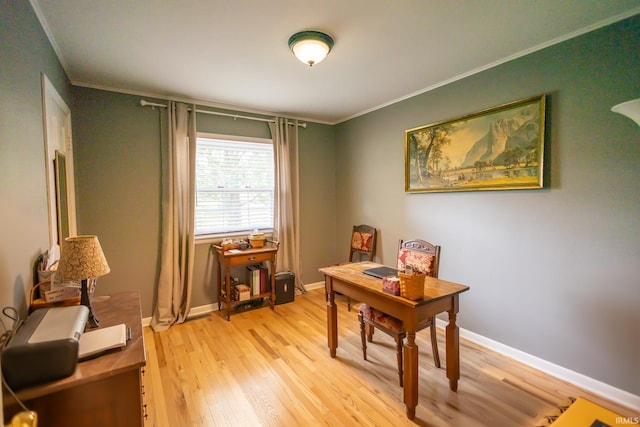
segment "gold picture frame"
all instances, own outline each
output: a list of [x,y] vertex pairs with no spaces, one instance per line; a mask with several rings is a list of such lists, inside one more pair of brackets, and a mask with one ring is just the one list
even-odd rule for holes
[[545,123],[545,94],[483,110],[466,116],[405,130],[405,192],[442,192],[523,189],[543,189],[543,170]]

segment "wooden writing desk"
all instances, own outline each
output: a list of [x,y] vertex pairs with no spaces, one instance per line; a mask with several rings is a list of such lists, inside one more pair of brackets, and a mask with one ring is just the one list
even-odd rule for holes
[[[17,394],[29,409],[38,412],[38,427],[57,426],[143,426],[144,420],[142,382],[142,370],[146,363],[142,325],[140,299],[137,291],[129,291],[115,294],[109,297],[95,297],[93,304],[95,313],[100,322],[100,327],[107,327],[123,323],[131,329],[131,338],[125,347],[108,352],[98,357],[78,363],[74,373],[69,377],[20,390]],[[3,394],[4,422],[8,423],[13,415],[22,410],[5,389]]]
[[335,358],[338,343],[337,322],[337,307],[335,303],[335,292],[338,292],[354,300],[366,303],[403,321],[404,327],[407,333],[407,339],[404,345],[404,399],[408,419],[414,419],[418,398],[418,347],[415,341],[416,327],[424,319],[446,311],[449,316],[449,323],[446,329],[446,371],[451,391],[457,391],[457,384],[460,376],[459,363],[459,334],[456,318],[459,308],[459,295],[470,287],[429,277],[425,281],[425,298],[418,301],[412,301],[405,298],[388,294],[383,292],[381,279],[365,275],[362,270],[382,265],[370,262],[361,262],[320,268],[319,271],[325,274],[325,288],[327,295],[327,312],[328,344],[331,358]]

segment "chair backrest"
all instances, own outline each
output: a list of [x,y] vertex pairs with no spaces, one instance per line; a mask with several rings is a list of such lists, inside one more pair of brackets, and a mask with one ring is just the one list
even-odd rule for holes
[[438,277],[440,250],[440,246],[434,245],[426,241],[417,239],[415,240],[399,241],[397,261],[397,270],[404,271],[408,268],[428,275],[432,277]]
[[362,261],[364,256],[369,261],[373,261],[374,256],[375,254],[377,230],[371,226],[362,224],[362,225],[353,226],[353,228],[350,247],[349,262],[354,262],[354,255],[358,254],[358,259],[355,261]]

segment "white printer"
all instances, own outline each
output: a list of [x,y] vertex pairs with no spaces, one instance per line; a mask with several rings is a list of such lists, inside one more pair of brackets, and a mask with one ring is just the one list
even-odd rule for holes
[[16,332],[2,352],[2,373],[8,385],[15,390],[72,375],[75,370],[78,360],[79,341],[83,333],[88,317],[89,311],[87,307],[80,305],[78,306],[56,307],[39,309],[30,314]]

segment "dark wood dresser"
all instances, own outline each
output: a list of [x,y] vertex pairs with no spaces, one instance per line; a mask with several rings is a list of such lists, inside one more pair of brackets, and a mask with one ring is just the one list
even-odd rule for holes
[[[129,291],[115,294],[108,297],[96,297],[93,303],[94,311],[100,322],[100,328],[125,323],[131,330],[131,338],[123,348],[110,351],[98,357],[78,363],[73,375],[60,380],[20,390],[17,394],[29,409],[38,413],[38,427],[57,426],[90,426],[94,427],[135,426],[143,426],[145,415],[143,384],[143,376],[146,360],[141,315],[140,297],[138,291]],[[9,392],[3,390],[4,423],[9,423],[13,415],[21,410]]]

